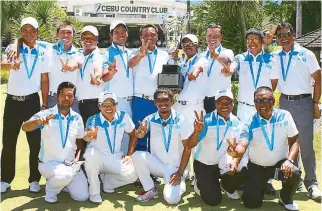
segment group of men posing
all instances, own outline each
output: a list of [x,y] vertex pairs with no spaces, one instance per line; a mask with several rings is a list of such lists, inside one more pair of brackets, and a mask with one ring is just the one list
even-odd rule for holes
[[[132,183],[139,179],[144,189],[136,200],[147,201],[159,195],[151,176],[162,177],[165,183],[163,196],[168,204],[177,204],[186,190],[185,182],[189,174],[189,157],[193,155],[193,170],[195,177],[194,190],[208,205],[218,205],[222,199],[221,189],[232,199],[241,198],[236,190],[243,183],[242,200],[247,208],[261,207],[268,180],[274,178],[282,181],[283,187],[279,194],[279,201],[289,210],[299,210],[292,197],[301,181],[298,153],[300,148],[305,175],[304,182],[310,198],[321,200],[322,193],[318,187],[315,171],[315,156],[313,146],[313,118],[320,118],[318,106],[321,93],[321,71],[314,54],[295,42],[295,34],[290,24],[282,23],[265,35],[262,31],[252,28],[246,33],[247,51],[234,57],[234,53],[221,45],[223,34],[220,25],[210,24],[207,28],[207,50],[198,55],[199,41],[194,34],[186,34],[181,40],[185,57],[184,61],[179,62],[184,79],[184,88],[178,93],[175,103],[171,89],[157,88],[157,76],[169,59],[168,53],[156,47],[158,28],[153,25],[145,25],[140,29],[141,47],[132,52],[125,47],[128,35],[127,25],[122,21],[114,21],[110,27],[110,37],[114,41],[103,56],[97,46],[98,32],[94,26],[85,26],[81,33],[82,49],[76,49],[72,44],[76,29],[71,22],[61,22],[57,28],[58,44],[54,44],[38,41],[38,22],[29,16],[21,21],[21,38],[14,43],[8,51],[7,58],[2,61],[2,67],[10,70],[3,126],[3,147],[1,157],[1,193],[7,192],[14,177],[17,138],[21,127],[26,133],[30,151],[30,173],[29,180],[31,192],[40,192],[39,182],[41,175],[47,180],[45,201],[52,203],[57,202],[57,195],[62,191],[68,191],[74,200],[88,200],[101,204],[100,179],[105,193],[113,193],[115,188]],[[239,78],[238,103],[237,117],[232,114],[234,98],[231,89],[231,74],[237,71]],[[272,53],[265,52],[266,45],[272,40],[274,33],[282,49]],[[281,93],[279,109],[273,108],[275,100],[273,92],[277,86]],[[42,106],[38,94],[40,89],[42,94]],[[84,141],[88,142],[85,150]]]

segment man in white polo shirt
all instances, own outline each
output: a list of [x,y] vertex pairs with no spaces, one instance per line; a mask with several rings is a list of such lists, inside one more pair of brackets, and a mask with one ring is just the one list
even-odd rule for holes
[[[38,26],[38,22],[33,17],[23,18],[21,25],[21,34],[23,43],[19,46],[20,50],[20,55],[13,63],[2,67],[3,68],[7,67],[10,72],[8,83],[7,97],[6,97],[3,121],[3,129],[1,161],[1,193],[6,192],[15,176],[16,145],[21,125],[25,121],[40,110],[40,101],[38,93],[40,89],[42,93],[42,100],[43,110],[46,107],[49,87],[48,76],[51,67],[50,56],[50,51],[36,43],[37,37],[39,33]],[[40,192],[39,180],[41,176],[38,170],[38,155],[40,147],[40,130],[31,131],[26,133],[30,151],[29,160],[30,171],[29,180],[31,192]]]
[[206,70],[208,79],[207,88],[205,92],[204,107],[207,114],[215,110],[215,96],[212,95],[219,89],[223,90],[231,88],[231,73],[228,74],[222,71],[223,67],[221,63],[217,61],[219,56],[225,56],[231,61],[233,60],[234,54],[232,50],[224,48],[221,44],[223,37],[222,29],[220,25],[213,24],[209,24],[207,28],[206,39],[208,45],[207,50],[200,55],[200,57],[205,57],[208,61],[208,69]]
[[[221,187],[230,199],[239,199],[240,197],[236,190],[245,179],[245,175],[248,157],[244,155],[243,159],[228,159],[226,151],[229,146],[226,139],[238,139],[241,127],[241,123],[238,118],[231,113],[233,109],[233,95],[230,89],[226,90],[217,90],[215,96],[216,110],[203,117],[203,113],[199,116],[195,111],[196,119],[200,122],[194,133],[196,138],[192,139],[189,143],[189,147],[192,148],[196,146],[194,165],[194,170],[196,178],[195,189],[197,194],[201,196],[202,200],[207,204],[213,206],[217,205],[222,201]],[[221,177],[221,186],[219,181]]]
[[[273,73],[273,80],[272,78],[273,90],[278,84],[278,89],[281,93],[280,101],[280,108],[288,110],[292,115],[299,131],[301,153],[301,157],[305,172],[304,184],[308,191],[308,196],[314,200],[321,201],[322,195],[322,191],[319,189],[316,174],[316,167],[315,154],[313,146],[313,120],[320,118],[321,114],[318,106],[321,94],[321,69],[317,60],[313,52],[301,46],[295,42],[295,33],[291,24],[287,23],[282,23],[277,26],[276,34],[277,40],[282,47],[282,49],[274,52]],[[312,92],[312,79],[314,80],[313,93]]]
[[[78,59],[77,48],[72,44],[74,36],[76,36],[75,26],[71,22],[67,21],[64,21],[58,24],[57,31],[57,36],[60,41],[52,46],[52,59],[53,63],[51,72],[49,74],[49,78],[50,84],[49,89],[48,104],[48,108],[54,107],[57,103],[57,95],[56,91],[59,84],[66,81],[71,83],[76,84],[77,73],[76,69],[78,69],[80,65]],[[79,113],[78,102],[77,100],[74,100],[74,103],[72,107],[75,112]]]
[[[136,142],[135,131],[135,126],[130,117],[126,112],[117,110],[118,101],[116,95],[110,92],[101,92],[99,99],[99,108],[101,112],[89,118],[86,127],[87,132],[85,133],[84,140],[90,142],[87,147],[84,156],[86,173],[88,178],[89,186],[90,201],[96,203],[101,203],[102,199],[100,195],[100,188],[99,173],[104,173],[103,191],[109,193],[113,193],[115,188],[135,182],[138,178],[135,172],[131,157],[135,149]],[[129,149],[127,154],[121,152],[121,146],[124,133],[128,133],[130,137]]]
[[238,104],[237,115],[240,120],[245,123],[256,111],[253,101],[252,95],[257,87],[264,86],[272,87],[271,84],[271,67],[272,55],[263,51],[262,49],[264,36],[263,32],[254,28],[252,28],[247,31],[246,35],[247,45],[247,52],[242,53],[237,55],[231,65],[232,71],[238,71],[239,77],[238,100]]
[[184,77],[184,85],[183,90],[179,93],[177,97],[177,101],[174,105],[175,110],[185,117],[186,120],[193,124],[195,116],[194,115],[194,111],[197,111],[199,113],[204,110],[203,100],[205,91],[207,88],[207,84],[208,80],[205,72],[208,67],[208,60],[202,57],[199,57],[198,52],[199,45],[198,43],[198,39],[195,35],[191,34],[186,34],[182,39],[182,44],[183,50],[186,55],[186,60],[182,63],[181,68],[181,72]]
[[[155,25],[148,24],[140,28],[140,37],[142,45],[138,51],[132,53],[132,57],[129,61],[129,67],[133,68],[134,78],[134,96],[132,102],[133,121],[137,127],[139,126],[138,121],[142,121],[146,116],[157,111],[153,101],[153,94],[157,88],[157,80],[158,74],[162,72],[162,68],[164,64],[167,64],[169,57],[168,53],[164,51],[157,48],[156,43],[158,39],[158,29]],[[149,144],[148,140],[149,134],[138,141],[136,148],[136,150],[145,151],[149,151]]]
[[[128,30],[127,26],[125,22],[120,20],[113,21],[110,26],[110,36],[113,40],[112,44],[106,51],[104,58],[104,69],[109,69],[102,79],[105,81],[107,81],[105,90],[109,91],[113,93],[117,96],[118,110],[126,112],[131,118],[132,116],[131,102],[132,102],[134,84],[133,79],[133,73],[132,68],[128,67],[128,62],[131,51],[124,46],[126,42],[128,37]],[[123,138],[121,150],[124,153],[126,153],[129,142],[129,137],[127,133],[125,133]],[[115,68],[111,67],[114,62],[116,63]]]
[[41,149],[39,155],[39,171],[46,180],[46,192],[45,201],[49,203],[54,203],[58,201],[57,196],[65,186],[73,199],[79,201],[84,201],[88,199],[88,187],[85,175],[83,171],[79,168],[83,161],[79,161],[80,155],[84,148],[83,143],[84,127],[81,116],[72,110],[71,107],[75,98],[76,89],[75,85],[69,82],[62,82],[57,89],[57,105],[52,108],[38,112],[22,125],[22,130],[27,131],[32,131],[38,128],[41,128],[41,135],[42,139],[41,144]]
[[181,200],[181,196],[186,190],[185,178],[186,178],[188,172],[185,170],[189,159],[191,150],[188,149],[188,145],[190,133],[189,123],[185,120],[183,116],[170,108],[173,102],[173,94],[169,89],[163,88],[158,88],[154,94],[154,102],[159,111],[147,116],[141,123],[135,135],[139,138],[143,137],[149,130],[151,133],[151,138],[150,142],[151,152],[136,151],[132,157],[133,163],[137,174],[143,186],[144,190],[137,198],[138,201],[144,202],[157,197],[158,193],[157,189],[154,184],[150,174],[160,177],[163,177],[165,185],[163,192],[163,196],[168,204],[177,204]]
[[82,67],[77,71],[77,84],[78,90],[76,96],[79,102],[79,107],[80,113],[83,119],[83,122],[87,122],[88,118],[93,115],[99,113],[98,104],[98,99],[99,95],[104,89],[104,83],[101,82],[100,79],[102,75],[103,63],[103,57],[97,45],[98,39],[98,31],[96,27],[92,26],[85,26],[82,30],[81,41],[83,48],[79,50],[79,59],[82,63]]
[[262,206],[266,183],[271,177],[282,181],[282,188],[279,194],[279,202],[288,210],[299,210],[297,206],[293,201],[293,196],[300,181],[300,172],[295,161],[299,151],[299,142],[298,131],[291,115],[288,111],[280,109],[273,108],[275,100],[272,89],[266,86],[257,88],[254,94],[254,101],[257,111],[246,124],[240,135],[239,143],[230,141],[230,145],[227,151],[230,155],[236,158],[241,158],[248,147],[249,152],[248,154],[249,158],[247,175],[242,198],[244,205],[249,208],[255,209]]

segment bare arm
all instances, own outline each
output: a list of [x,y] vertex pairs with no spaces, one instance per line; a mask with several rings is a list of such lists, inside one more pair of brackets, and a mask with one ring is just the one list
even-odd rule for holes
[[76,144],[77,148],[76,150],[74,162],[75,160],[76,162],[79,161],[80,157],[80,156],[84,151],[85,147],[84,146],[84,140],[82,139],[76,139]]
[[299,151],[299,136],[297,135],[293,137],[289,137],[288,140],[289,148],[289,152],[288,159],[295,160],[298,155]]
[[137,138],[135,134],[136,130],[137,129],[133,129],[133,131],[129,134],[130,138],[128,150],[127,154],[128,156],[132,156],[133,152],[134,153],[137,142]]
[[49,80],[48,73],[42,73],[41,76],[41,85],[42,101],[44,102],[41,104],[47,106],[48,101],[49,85]]
[[272,88],[273,92],[274,92],[277,86],[278,80],[279,79],[271,79]]

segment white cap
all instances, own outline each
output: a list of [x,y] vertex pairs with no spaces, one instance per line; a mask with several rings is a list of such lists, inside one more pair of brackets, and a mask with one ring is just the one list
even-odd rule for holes
[[27,24],[31,25],[32,26],[36,29],[38,29],[38,23],[36,19],[32,17],[28,17],[24,18],[21,22],[21,27],[22,27]]
[[120,25],[120,24],[125,26],[126,29],[128,29],[126,23],[124,21],[120,20],[115,20],[117,21],[113,21],[110,26],[110,32],[114,29],[119,25]]
[[197,44],[198,44],[198,40],[197,36],[196,36],[192,34],[186,34],[186,36],[185,34],[181,40],[183,41],[183,39],[187,38],[193,42]]
[[101,103],[102,103],[107,99],[109,98],[112,99],[117,103],[117,98],[115,94],[107,91],[103,91],[105,92],[101,92],[99,96],[98,102]]
[[225,89],[223,90],[218,90],[215,95],[215,100],[217,100],[221,97],[225,96],[228,97],[233,100],[234,98],[233,99],[233,94],[230,89]]
[[98,37],[99,34],[97,28],[93,26],[89,25],[87,26],[85,26],[82,30],[81,34],[83,34],[85,32],[91,32],[94,36]]

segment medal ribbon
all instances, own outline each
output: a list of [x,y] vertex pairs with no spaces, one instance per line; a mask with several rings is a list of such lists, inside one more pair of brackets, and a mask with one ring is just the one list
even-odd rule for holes
[[188,72],[189,74],[193,66],[196,62],[198,58],[198,56],[194,56],[196,57],[191,61],[189,63],[187,71],[185,75],[184,76],[184,83],[186,80],[187,76]]
[[[255,82],[254,72],[252,64],[252,60],[251,62],[250,59],[249,59],[248,60],[249,65],[251,73],[253,84],[255,89],[256,89],[258,84],[261,72],[263,60],[263,50],[262,52],[260,63],[259,65],[257,74],[256,79],[256,80]],[[250,57],[250,55],[248,51],[248,58],[251,58]],[[256,60],[255,61],[256,63]]]
[[217,151],[221,148],[223,141],[225,138],[229,128],[230,124],[230,120],[228,120],[227,124],[226,122],[226,127],[224,133],[224,134],[221,140],[218,139],[220,139],[219,136],[220,136],[219,133],[219,125],[218,112],[216,117],[217,119],[216,128],[217,136],[216,134],[217,147]]
[[38,46],[36,50],[34,47],[31,51],[31,55],[35,55],[34,62],[33,60],[31,71],[29,71],[29,69],[27,61],[27,57],[26,57],[28,53],[28,49],[26,47],[24,50],[22,44],[19,49],[22,54],[23,61],[26,73],[27,73],[28,79],[30,79],[31,78],[36,66],[36,64],[38,60],[39,52],[38,54],[39,48]]
[[169,150],[170,145],[172,134],[173,124],[172,115],[171,114],[170,119],[169,123],[170,121],[169,127],[168,140],[166,140],[165,127],[167,126],[161,126],[162,128],[162,132],[163,140],[166,151],[167,153]]
[[[209,77],[212,71],[212,68],[216,59],[212,59],[212,61],[210,67],[208,69],[207,73],[208,77]],[[210,50],[209,50],[206,55],[206,58],[209,59],[210,54]],[[221,45],[218,49],[218,54],[220,54],[221,50]]]
[[261,124],[261,120],[258,113],[257,114],[257,119],[259,123],[263,134],[267,144],[270,150],[273,151],[274,147],[274,141],[275,135],[274,137],[275,131],[275,125],[276,124],[272,123],[273,124],[271,137],[271,141],[270,141],[267,133],[262,123]]
[[283,56],[282,54],[283,50],[280,54],[280,60],[282,72],[283,80],[286,81],[288,74],[292,58],[294,49],[293,47],[289,55],[289,58],[287,66],[286,73],[284,67]]
[[72,117],[71,119],[70,111],[67,118],[67,126],[65,134],[65,138],[64,139],[63,132],[62,120],[63,118],[62,119],[61,114],[59,110],[58,108],[59,127],[60,129],[61,144],[64,149],[66,144],[69,131],[69,129]]
[[[113,43],[115,48],[118,50],[119,54],[121,57],[122,62],[125,70],[126,72],[126,77],[129,78],[129,68],[127,64],[126,64],[124,59],[123,57],[123,53],[119,48],[117,44]],[[128,54],[127,50],[123,51],[126,53],[127,62],[128,60]]]
[[155,58],[153,63],[153,67],[152,64],[152,60],[151,62],[152,58],[150,56],[152,53],[153,52],[149,53],[148,54],[149,69],[151,74],[153,73],[157,58],[158,52],[156,48],[153,53]]
[[94,54],[92,52],[86,59],[83,67],[80,68],[81,79],[83,80],[84,76],[85,69],[90,58],[91,59],[92,58]]

